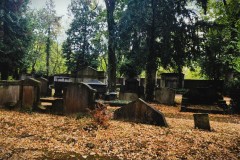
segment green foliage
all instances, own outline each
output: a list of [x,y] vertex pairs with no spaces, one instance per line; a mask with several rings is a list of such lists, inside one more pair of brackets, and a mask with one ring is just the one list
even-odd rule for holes
[[1,12],[0,37],[0,66],[1,78],[3,79],[7,79],[11,74],[14,78],[18,78],[20,72],[22,72],[27,68],[24,64],[24,60],[25,56],[29,49],[29,45],[31,42],[31,34],[29,24],[29,22],[25,15],[26,11],[26,5],[28,4],[28,0],[20,1],[21,0],[11,1],[5,0],[1,0],[0,5]]
[[[56,24],[50,24],[50,20],[44,19],[43,18],[43,17],[47,17],[49,13],[46,12],[46,9],[42,8],[43,9],[35,10],[29,10],[26,15],[30,22],[31,29],[33,32],[33,40],[30,46],[30,50],[26,56],[25,64],[26,63],[28,67],[28,71],[32,74],[43,75],[41,76],[47,75],[46,62],[47,58],[46,49],[48,45],[50,47],[49,54],[49,62],[48,74],[51,75],[62,73],[66,73],[65,61],[63,57],[61,47],[58,43],[56,37],[59,32],[59,21],[53,22]],[[50,35],[49,35],[48,36],[48,31],[49,25],[52,29],[50,30],[52,31]],[[46,43],[48,40],[48,37],[50,36],[50,42]],[[58,18],[55,14],[55,19]]]
[[225,88],[227,90],[236,89],[240,89],[240,79],[238,78],[231,80],[226,83]]
[[203,31],[205,32],[204,37],[203,35],[204,40],[202,44],[203,52],[199,60],[200,65],[202,69],[202,73],[206,75],[211,79],[221,79],[229,73],[235,73],[239,72],[239,64],[240,48],[238,44],[240,43],[240,35],[239,33],[240,29],[239,24],[240,8],[240,4],[238,0],[230,0],[225,3],[221,2],[215,2],[210,1],[209,6],[210,10],[208,15],[203,18],[209,23],[203,27],[205,27]]
[[73,0],[69,7],[70,11],[74,17],[69,30],[67,31],[68,39],[64,42],[63,47],[63,52],[66,59],[66,64],[68,68],[68,71],[75,72],[85,66],[91,66],[97,68],[99,64],[98,58],[99,54],[99,50],[101,50],[101,43],[102,37],[99,33],[101,29],[100,22],[101,18],[102,10],[99,6],[96,5],[95,1],[90,2],[86,0]]

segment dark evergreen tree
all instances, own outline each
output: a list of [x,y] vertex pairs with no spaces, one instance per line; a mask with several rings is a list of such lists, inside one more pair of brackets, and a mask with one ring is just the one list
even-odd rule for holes
[[1,16],[0,14],[1,19],[0,30],[0,34],[1,38],[0,43],[0,67],[1,79],[8,79],[8,76],[13,76],[13,78],[18,78],[20,72],[22,72],[26,70],[26,66],[24,64],[24,60],[25,56],[28,51],[29,45],[31,42],[31,33],[29,29],[29,23],[27,19],[26,18],[25,13],[27,8],[28,0],[18,0],[14,1],[6,0],[1,0],[0,4]]
[[87,66],[91,66],[94,68],[98,68],[98,62],[100,38],[97,36],[101,29],[98,20],[99,14],[100,16],[101,9],[95,1],[81,0],[72,0],[70,7],[69,5],[70,11],[74,17],[70,28],[67,32],[68,37],[66,41],[64,42],[63,47],[63,52],[65,57],[67,61],[68,70],[75,73],[83,67]]

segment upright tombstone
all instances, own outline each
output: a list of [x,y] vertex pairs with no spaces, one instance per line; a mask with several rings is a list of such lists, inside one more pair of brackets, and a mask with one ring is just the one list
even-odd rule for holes
[[42,77],[38,78],[35,79],[38,80],[40,83],[40,95],[41,97],[45,97],[48,96],[49,90],[49,85],[48,87],[49,84],[47,79]]
[[87,110],[87,108],[92,109],[94,108],[95,100],[95,94],[96,90],[95,90],[90,86],[84,83],[70,83],[67,87],[63,97],[64,97],[63,102],[64,100],[64,113],[69,113],[86,112]]
[[211,130],[209,121],[209,117],[208,114],[202,113],[198,114],[193,114],[194,120],[194,128],[208,130],[210,131]]
[[125,81],[125,86],[121,86],[120,90],[119,97],[120,100],[124,100],[133,101],[138,99],[139,98],[144,97],[144,86],[139,86],[139,82],[138,80],[134,78],[130,78]]
[[0,81],[0,107],[3,107],[7,105],[5,104],[17,104],[19,102],[20,94],[20,85],[19,81]]
[[193,88],[189,90],[189,91],[184,94],[183,93],[183,98],[184,98],[188,99],[188,103],[191,104],[207,104],[211,105],[216,103],[220,100],[223,100],[223,96],[217,92],[217,90],[213,88],[209,87],[196,87],[198,88]]
[[238,88],[234,89],[231,89],[229,94],[231,99],[233,100],[231,100],[231,104],[232,112],[234,113],[238,113],[239,115],[240,111],[240,89]]
[[139,97],[139,99],[124,106],[118,109],[114,112],[114,119],[126,120],[128,121],[135,122],[139,123],[150,124],[154,125],[167,127],[168,125],[165,119],[165,117],[162,113],[151,106],[141,99]]
[[88,83],[89,81],[96,80],[103,82],[101,83],[106,83],[106,76],[104,71],[99,71],[89,66],[88,66],[86,67],[85,67],[81,69],[77,72],[77,80],[76,82],[80,83],[78,82]]
[[168,105],[172,105],[174,104],[175,96],[175,90],[174,90],[170,88],[157,88],[155,91],[155,100],[159,102],[160,103]]
[[[161,74],[161,78],[160,87],[163,88],[167,87],[170,88],[178,88],[179,84],[180,82],[182,87],[183,85],[184,87],[184,74],[181,74],[181,76],[180,74],[181,78],[179,78],[179,74],[177,73],[163,73]],[[179,82],[179,80],[180,79],[183,81]]]
[[40,82],[35,79],[31,78],[21,81],[21,89],[20,93],[21,107],[24,109],[28,109],[33,110],[31,109],[36,109],[36,108],[40,102]]
[[68,84],[73,82],[73,80],[70,76],[70,74],[57,74],[59,75],[54,75],[54,87],[55,91],[54,93],[54,97],[57,97],[62,98],[63,96],[63,91],[68,85]]

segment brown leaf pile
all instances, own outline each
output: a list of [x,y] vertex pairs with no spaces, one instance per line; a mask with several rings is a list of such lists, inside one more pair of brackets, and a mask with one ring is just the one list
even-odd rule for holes
[[[176,107],[167,107],[156,105],[156,107],[171,117],[166,115],[167,121],[170,126],[169,128],[164,128],[155,126],[131,123],[111,120],[108,129],[97,127],[89,131],[83,128],[91,127],[92,119],[85,117],[77,121],[73,116],[70,117],[41,114],[36,113],[30,114],[13,111],[0,110],[0,159],[91,159],[227,159],[236,160],[240,158],[240,116],[218,115],[210,115],[210,118],[217,116],[219,119],[223,118],[222,121],[215,120],[210,122],[213,131],[209,132],[195,129],[193,127],[193,120],[189,118],[192,113],[179,113]],[[225,119],[235,119],[232,121],[222,122]]]

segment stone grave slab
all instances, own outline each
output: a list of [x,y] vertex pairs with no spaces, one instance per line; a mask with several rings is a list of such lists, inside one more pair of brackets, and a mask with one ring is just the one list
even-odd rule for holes
[[149,124],[160,126],[168,127],[168,125],[165,119],[165,118],[164,114],[154,108],[141,99],[140,98],[118,109],[114,112],[114,119],[126,120],[128,121],[140,123]]

